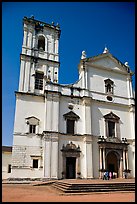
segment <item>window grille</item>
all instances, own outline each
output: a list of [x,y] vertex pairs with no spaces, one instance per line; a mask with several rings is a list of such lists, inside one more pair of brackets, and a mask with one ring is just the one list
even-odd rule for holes
[[36,72],[35,79],[35,89],[42,90],[43,90],[43,79],[44,75],[45,74],[41,73]]

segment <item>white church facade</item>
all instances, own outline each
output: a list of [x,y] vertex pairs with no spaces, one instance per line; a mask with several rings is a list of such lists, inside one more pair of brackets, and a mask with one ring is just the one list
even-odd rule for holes
[[30,18],[24,17],[23,22],[24,35],[23,40],[22,51],[20,57],[20,75],[18,91],[15,92],[16,98],[16,103],[12,153],[12,171],[11,178],[17,178],[72,179],[79,178],[83,179],[102,178],[102,172],[107,170],[112,172],[114,177],[123,178],[123,172],[130,172],[130,177],[135,177],[135,103],[132,85],[132,72],[127,64],[123,64],[117,59],[105,48],[104,52],[94,57],[87,58],[83,50],[78,68],[79,74],[79,78],[76,83],[68,85],[61,85],[58,81],[58,76],[60,64],[59,59],[59,40],[61,31],[59,25],[49,24],[36,20],[32,17]]

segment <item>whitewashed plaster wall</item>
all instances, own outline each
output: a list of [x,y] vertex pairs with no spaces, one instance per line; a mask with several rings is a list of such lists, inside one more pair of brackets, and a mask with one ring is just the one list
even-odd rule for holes
[[120,131],[121,139],[123,138],[121,137],[126,137],[127,139],[131,139],[132,137],[130,129],[130,116],[128,111],[129,111],[127,107],[123,108],[125,107],[109,104],[105,103],[93,102],[92,105],[92,134],[97,136],[102,135],[106,136],[105,135],[105,122],[103,116],[111,112],[111,111],[119,117],[120,117]]
[[16,103],[15,121],[14,124],[14,133],[26,133],[27,131],[27,126],[25,118],[33,116],[39,119],[40,120],[39,125],[39,133],[42,133],[44,128],[45,116],[45,104],[44,97],[42,96],[36,96],[20,94],[18,92]]
[[84,108],[85,108],[83,104],[82,106],[82,101],[81,99],[77,99],[73,98],[73,100],[69,99],[71,98],[65,97],[61,97],[60,100],[60,109],[59,109],[60,111],[59,116],[60,114],[59,121],[59,132],[66,133],[66,121],[64,117],[62,116],[65,114],[71,111],[68,107],[69,103],[72,101],[73,103],[72,102],[73,106],[73,110],[71,110],[81,118],[79,119],[77,119],[79,120],[75,122],[75,133],[78,134],[85,134],[85,115]]
[[89,90],[98,92],[103,93],[105,93],[105,84],[104,80],[109,78],[110,79],[114,82],[114,95],[126,97],[128,98],[128,93],[127,80],[127,76],[119,73],[115,73],[112,71],[105,70],[94,68],[96,67],[89,67],[88,70],[88,82],[89,82],[88,86]]

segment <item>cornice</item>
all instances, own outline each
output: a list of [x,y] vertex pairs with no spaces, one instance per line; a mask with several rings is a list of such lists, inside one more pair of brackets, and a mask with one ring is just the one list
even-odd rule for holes
[[[29,60],[33,59],[31,60],[35,59],[43,61],[49,62],[54,64],[55,63],[60,65],[60,62],[56,61],[43,58],[37,57],[31,55],[23,54],[21,52],[20,57],[20,59],[22,60],[26,60],[24,59],[27,58]],[[31,48],[31,50],[32,50],[32,49]]]
[[15,91],[15,94],[16,96],[21,95],[28,95],[32,96],[41,97],[45,98],[45,95],[43,94],[39,94],[35,93],[25,92]]

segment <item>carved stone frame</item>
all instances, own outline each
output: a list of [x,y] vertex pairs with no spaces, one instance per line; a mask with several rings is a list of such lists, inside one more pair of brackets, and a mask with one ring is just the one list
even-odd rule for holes
[[80,151],[81,153],[79,145],[77,148],[76,145],[71,142],[71,143],[66,145],[65,147],[64,144],[61,150],[62,151],[63,165],[62,170],[63,168],[62,174],[62,178],[64,178],[65,180],[66,176],[66,157],[75,157],[76,159],[76,167],[75,178],[79,178],[80,168]]

